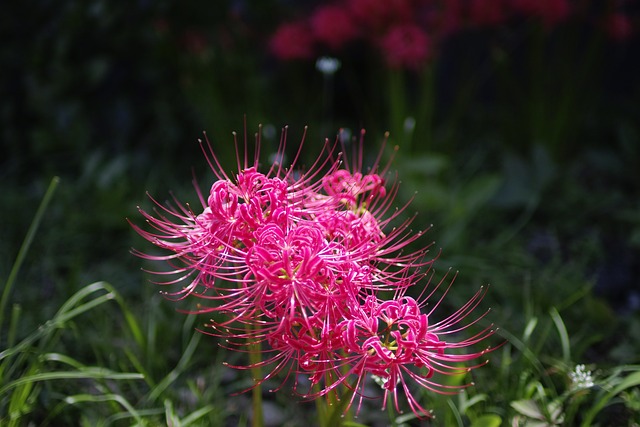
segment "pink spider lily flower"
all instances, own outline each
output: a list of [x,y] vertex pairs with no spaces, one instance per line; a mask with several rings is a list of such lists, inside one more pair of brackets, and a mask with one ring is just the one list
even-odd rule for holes
[[[421,314],[429,297],[414,299],[406,295],[409,289],[430,274],[434,259],[427,257],[431,243],[414,250],[410,247],[424,235],[409,229],[413,218],[399,218],[410,202],[397,209],[392,206],[398,190],[398,180],[385,187],[389,164],[380,168],[382,150],[370,169],[363,170],[363,131],[352,162],[327,141],[318,159],[303,172],[295,168],[301,148],[288,169],[276,162],[264,173],[259,171],[260,138],[258,133],[253,160],[249,162],[246,137],[242,157],[235,137],[237,173],[225,173],[209,142],[200,144],[216,179],[206,199],[195,186],[203,209],[198,213],[174,198],[172,204],[162,205],[153,199],[156,215],[139,209],[149,227],[132,226],[139,234],[166,253],[161,255],[133,252],[146,260],[167,262],[171,269],[154,273],[169,278],[158,283],[183,287],[165,295],[177,298],[192,296],[202,299],[194,313],[215,315],[204,332],[224,339],[223,347],[240,352],[253,352],[259,343],[263,358],[236,369],[268,368],[264,377],[255,379],[256,386],[282,372],[289,376],[307,375],[312,386],[322,387],[320,392],[301,393],[296,380],[294,390],[310,398],[323,396],[343,385],[353,390],[349,407],[357,394],[361,400],[365,377],[374,375],[382,380],[385,398],[390,397],[398,410],[398,386],[406,395],[411,409],[421,417],[429,413],[410,392],[409,379],[429,390],[446,393],[454,391],[432,379],[433,374],[462,374],[475,366],[462,368],[458,364],[478,358],[490,350],[474,353],[458,353],[492,335],[490,327],[468,339],[453,338],[468,327],[463,323],[482,299],[482,291],[447,319],[433,324],[430,318],[442,299],[426,314]],[[276,157],[283,158],[286,145],[285,128]],[[389,291],[393,298],[386,302],[378,297],[380,291]]]
[[[206,202],[196,185],[196,190],[202,205],[202,213],[195,213],[189,205],[183,205],[174,198],[174,204],[165,206],[151,198],[156,206],[155,215],[139,209],[152,230],[146,230],[130,222],[132,226],[140,235],[168,253],[164,255],[145,254],[134,249],[134,254],[151,261],[167,261],[173,269],[166,272],[155,272],[160,275],[183,275],[162,283],[167,284],[186,283],[182,290],[167,295],[182,297],[203,289],[216,289],[220,281],[241,282],[248,269],[245,258],[247,248],[253,244],[254,233],[265,224],[286,221],[300,214],[312,212],[312,208],[304,206],[305,193],[315,193],[321,186],[315,182],[320,171],[328,167],[330,172],[338,164],[325,154],[305,173],[294,179],[292,174],[279,165],[272,165],[267,174],[257,173],[260,141],[258,136],[255,157],[251,166],[245,154],[244,162],[238,155],[238,173],[230,177],[225,173],[209,143],[201,145],[206,158],[217,179],[212,186]],[[227,289],[217,295],[200,295],[209,298],[225,298]],[[279,147],[279,153],[283,153],[286,145],[286,131]],[[316,209],[324,208],[320,204]],[[245,139],[245,153],[247,144]]]
[[[333,392],[338,386],[345,386],[353,391],[348,408],[358,399],[358,412],[364,397],[365,380],[370,377],[380,384],[383,390],[383,410],[390,399],[396,411],[401,412],[400,396],[404,396],[409,407],[419,418],[428,418],[432,416],[431,412],[423,406],[415,395],[414,383],[424,389],[441,394],[457,394],[461,389],[471,386],[471,382],[460,385],[446,385],[434,379],[434,375],[465,375],[473,369],[485,365],[488,361],[482,360],[470,366],[463,363],[481,358],[496,348],[486,347],[480,351],[465,351],[481,343],[496,332],[491,324],[470,337],[459,338],[460,334],[477,323],[487,315],[487,311],[471,320],[467,319],[477,307],[487,290],[482,288],[462,307],[444,319],[437,322],[431,320],[443,299],[444,294],[429,312],[424,313],[424,307],[434,292],[420,302],[412,297],[400,295],[390,300],[380,300],[372,295],[366,298],[359,310],[335,326],[341,332],[343,355],[338,368],[323,367],[331,372],[324,379],[331,378],[321,391],[307,396],[314,398]],[[444,282],[444,277],[437,288]]]
[[[364,267],[377,266],[375,283],[385,286],[409,269],[416,270],[432,261],[422,261],[428,249],[402,255],[395,254],[420,237],[420,233],[412,233],[408,230],[411,220],[407,220],[385,235],[381,230],[400,214],[400,208],[384,219],[398,190],[396,184],[387,192],[381,185],[388,166],[381,171],[376,170],[379,159],[369,173],[362,174],[362,158],[357,158],[352,171],[341,169],[346,163],[341,155],[333,156],[333,149],[327,141],[323,153],[307,172],[294,175],[295,160],[290,168],[285,169],[279,164],[273,165],[265,175],[257,171],[260,142],[258,138],[253,164],[249,164],[245,154],[244,163],[238,154],[238,173],[231,177],[224,171],[209,144],[203,145],[203,150],[212,169],[218,180],[213,184],[207,202],[199,192],[203,211],[197,215],[191,208],[174,200],[174,206],[164,206],[156,202],[156,216],[140,209],[152,230],[146,230],[132,223],[133,228],[145,238],[170,254],[164,255],[145,254],[134,250],[135,254],[150,260],[167,261],[173,268],[169,271],[156,273],[182,277],[169,280],[166,284],[185,283],[183,289],[169,295],[180,297],[195,293],[204,298],[218,300],[223,304],[212,309],[226,311],[240,299],[246,305],[251,303],[241,293],[246,293],[247,283],[253,284],[255,278],[246,278],[250,270],[247,259],[264,227],[275,225],[288,232],[304,222],[310,222],[323,229],[324,238],[333,244],[333,254],[347,264],[355,262]],[[286,143],[285,131],[278,154],[282,156]],[[328,175],[335,186],[341,186],[340,192],[327,184]],[[343,207],[345,197],[349,199]]]

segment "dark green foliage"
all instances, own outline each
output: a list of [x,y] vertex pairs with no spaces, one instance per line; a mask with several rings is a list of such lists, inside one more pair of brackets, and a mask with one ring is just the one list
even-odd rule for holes
[[[640,347],[640,101],[637,38],[618,44],[573,25],[548,33],[512,26],[497,32],[465,33],[449,41],[436,62],[422,75],[388,71],[372,56],[357,49],[341,56],[342,67],[329,87],[312,62],[280,63],[270,56],[266,41],[277,24],[299,10],[285,1],[158,2],[66,1],[13,1],[3,4],[0,23],[0,119],[0,220],[0,275],[3,291],[25,234],[53,175],[61,179],[8,298],[0,338],[0,389],[23,377],[46,376],[0,392],[0,425],[16,407],[16,425],[132,425],[188,424],[190,414],[194,425],[234,425],[248,422],[249,395],[227,396],[251,385],[246,375],[220,366],[237,358],[220,349],[215,338],[193,332],[208,319],[175,312],[194,308],[189,299],[176,304],[161,297],[139,268],[149,266],[129,254],[130,247],[145,245],[130,229],[125,218],[140,222],[136,205],[150,206],[145,191],[161,201],[175,196],[199,210],[199,202],[191,184],[192,168],[205,194],[212,177],[196,143],[206,129],[221,162],[234,169],[233,130],[242,144],[245,119],[250,143],[262,123],[264,161],[277,147],[281,127],[289,125],[290,153],[296,150],[305,124],[310,126],[302,159],[314,159],[326,136],[333,140],[338,128],[367,128],[366,155],[375,157],[385,130],[391,130],[390,143],[401,145],[393,166],[402,182],[396,206],[415,197],[407,215],[419,212],[413,229],[431,228],[435,254],[442,248],[435,275],[440,277],[450,268],[461,271],[441,308],[458,307],[482,285],[491,284],[484,303],[507,344],[489,356],[491,363],[474,374],[476,386],[453,398],[424,394],[444,425],[488,426],[507,421],[613,425],[630,425],[640,417],[638,368]],[[313,404],[295,405],[285,389],[264,399],[292,425],[309,425]],[[597,385],[589,390],[573,389],[567,375],[583,362],[592,371]],[[364,410],[359,423],[376,423],[379,401]],[[420,425],[405,415],[395,425]],[[327,89],[335,92],[332,105],[325,105]],[[75,306],[83,310],[65,318]]]

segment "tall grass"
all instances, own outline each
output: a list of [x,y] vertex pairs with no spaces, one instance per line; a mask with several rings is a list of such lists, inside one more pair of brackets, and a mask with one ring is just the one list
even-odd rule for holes
[[[233,392],[246,389],[250,379],[222,367],[236,356],[216,346],[215,339],[196,331],[203,322],[196,316],[173,312],[150,283],[142,285],[141,298],[124,297],[113,284],[102,281],[88,284],[60,303],[52,316],[33,330],[24,333],[21,321],[30,314],[19,304],[11,304],[12,288],[21,284],[20,272],[60,180],[53,179],[41,202],[3,288],[0,309],[0,425],[17,426],[89,425],[94,426],[211,426],[248,425],[253,418],[248,396],[232,396]],[[425,424],[412,414],[380,413],[380,401],[365,401],[358,419],[341,420],[344,426],[390,425],[400,427],[417,425],[491,427],[502,425],[525,426],[637,426],[640,419],[640,366],[631,356],[630,363],[610,363],[607,353],[600,360],[587,352],[602,341],[605,331],[594,329],[600,314],[589,284],[576,284],[574,271],[582,269],[583,265],[550,262],[532,276],[526,263],[520,266],[523,285],[513,290],[513,265],[486,271],[494,278],[492,303],[500,334],[508,343],[490,355],[490,363],[475,373],[473,378],[453,377],[449,381],[473,381],[476,385],[451,398],[426,392],[421,395],[426,405],[434,410],[435,419]],[[274,419],[289,426],[314,425],[317,416],[328,418],[331,414],[316,413],[313,406],[295,401],[284,389],[274,395],[268,393],[269,385],[264,388],[265,425],[274,425]],[[481,258],[459,258],[472,268]],[[638,346],[630,334],[628,345],[631,351]],[[508,259],[521,259],[515,250]],[[631,321],[629,331],[638,326]],[[616,349],[606,348],[612,355]]]

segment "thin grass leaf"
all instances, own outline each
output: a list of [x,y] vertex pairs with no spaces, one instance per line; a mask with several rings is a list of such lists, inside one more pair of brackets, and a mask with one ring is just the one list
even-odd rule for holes
[[13,304],[12,310],[8,336],[7,345],[8,348],[14,346],[16,340],[17,332],[17,328],[22,310],[20,304]]
[[495,332],[507,339],[513,346],[517,348],[520,353],[524,355],[526,359],[530,362],[537,372],[537,374],[541,377],[554,393],[554,396],[557,396],[554,386],[546,373],[543,365],[532,350],[522,341],[513,334],[512,334],[505,328],[500,328]]
[[216,409],[213,405],[208,405],[195,411],[190,413],[188,416],[181,420],[182,426],[187,427],[194,423],[208,414],[212,412]]
[[34,374],[25,376],[10,382],[0,387],[0,395],[5,393],[14,388],[30,382],[35,382],[68,379],[91,379],[96,380],[100,379],[117,380],[143,380],[144,376],[139,373],[131,373],[133,372],[123,373],[115,372],[105,368],[97,367],[87,367],[80,371],[58,371]]
[[190,341],[183,353],[175,368],[154,387],[149,395],[148,400],[152,402],[156,401],[159,397],[184,371],[188,366],[196,349],[201,337],[201,333],[193,333]]
[[179,417],[175,413],[172,402],[168,399],[164,399],[165,416],[166,426],[177,427],[182,427]]
[[[149,409],[140,409],[136,411],[139,416],[145,420],[151,418],[160,416],[164,414],[164,408],[151,408]],[[125,412],[121,412],[109,416],[106,421],[109,422],[106,424],[112,424],[120,420],[131,418],[130,414]],[[156,426],[160,424],[154,423],[148,420],[144,425]]]
[[66,404],[73,405],[88,402],[94,403],[109,402],[115,402],[124,408],[128,417],[135,419],[137,427],[146,425],[140,413],[130,404],[126,398],[118,394],[93,395],[89,394],[77,394],[79,395],[67,396],[64,400]]
[[15,261],[5,284],[0,303],[0,331],[3,331],[4,312],[14,283],[41,222],[45,212],[60,180],[60,177],[54,177],[51,181],[49,186],[36,212],[36,214],[26,234]]
[[110,291],[114,295],[114,299],[118,304],[124,317],[127,327],[139,348],[144,348],[146,343],[144,335],[135,315],[133,313],[129,308],[120,294],[110,284],[103,282],[99,283],[103,283],[104,287]]
[[[29,403],[30,397],[36,385],[35,383],[25,383],[15,388],[11,396],[8,409],[9,419],[12,420],[19,421],[22,416],[30,413],[31,409]],[[29,367],[26,375],[32,375],[36,374],[39,368],[35,363]]]
[[525,343],[529,341],[533,332],[535,329],[538,323],[538,319],[536,317],[532,317],[527,323],[525,330],[523,334],[522,342]]
[[101,297],[111,301],[116,298],[117,293],[113,287],[106,282],[100,281],[88,285],[81,289],[69,298],[61,307],[53,318],[53,320],[59,323],[63,323],[81,313],[93,308],[93,306],[86,306],[87,302],[82,305],[77,305],[83,300],[93,294],[100,291],[107,292]]
[[466,414],[468,409],[481,402],[487,401],[488,397],[486,394],[480,394],[476,395],[469,399],[466,392],[459,394],[459,401],[458,406],[460,409],[461,413]]
[[70,357],[59,353],[49,353],[41,355],[41,359],[44,361],[50,361],[63,363],[72,367],[78,370],[86,369],[86,365],[85,365]]
[[462,422],[462,417],[459,410],[455,404],[452,399],[447,399],[447,403],[450,408],[458,426],[459,427],[464,427],[463,420]]
[[123,348],[124,352],[128,359],[136,370],[138,372],[144,375],[146,381],[150,388],[154,388],[156,384],[155,382],[145,367],[140,361],[138,357],[128,348]]
[[[28,347],[41,338],[46,337],[56,329],[62,328],[67,322],[81,314],[86,312],[108,301],[113,300],[116,296],[115,290],[112,286],[105,282],[96,282],[81,289],[73,295],[63,304],[54,317],[43,324],[34,332],[18,344],[1,352],[0,353],[0,361],[14,354],[25,351]],[[81,301],[95,293],[101,291],[107,292],[106,293],[79,305]]]
[[23,352],[35,342],[42,338],[49,336],[53,331],[62,327],[70,320],[79,315],[112,299],[112,295],[108,294],[96,298],[76,308],[63,313],[60,313],[40,327],[34,332],[18,344],[1,352],[0,353],[0,361],[19,352]]
[[609,391],[602,397],[596,401],[594,405],[585,413],[581,426],[584,427],[588,427],[592,425],[595,418],[600,411],[617,395],[625,390],[633,387],[640,386],[640,370],[637,370],[623,379],[623,380]]
[[565,325],[558,311],[553,307],[550,309],[550,314],[558,332],[561,342],[562,353],[563,357],[563,362],[568,365],[570,363],[571,357],[570,342],[568,333]]

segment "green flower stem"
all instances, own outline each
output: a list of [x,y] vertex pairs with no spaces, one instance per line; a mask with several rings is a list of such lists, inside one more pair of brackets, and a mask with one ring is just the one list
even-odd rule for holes
[[[346,410],[354,392],[354,387],[349,387],[342,385],[333,390],[325,396],[319,397],[315,399],[318,421],[318,425],[322,427],[339,427],[345,425],[345,422],[352,421],[352,414]],[[314,387],[316,391],[320,391],[320,387],[317,383]],[[342,370],[347,370],[346,365]]]
[[[262,362],[261,357],[261,346],[259,342],[256,342],[249,344],[249,355],[250,371],[253,381],[257,383],[252,390],[252,410],[253,408],[252,423],[252,427],[262,427],[264,423],[262,403],[262,387],[260,383],[258,383],[262,378],[262,370],[260,364]],[[246,329],[250,336],[252,330],[252,326],[247,324]]]

